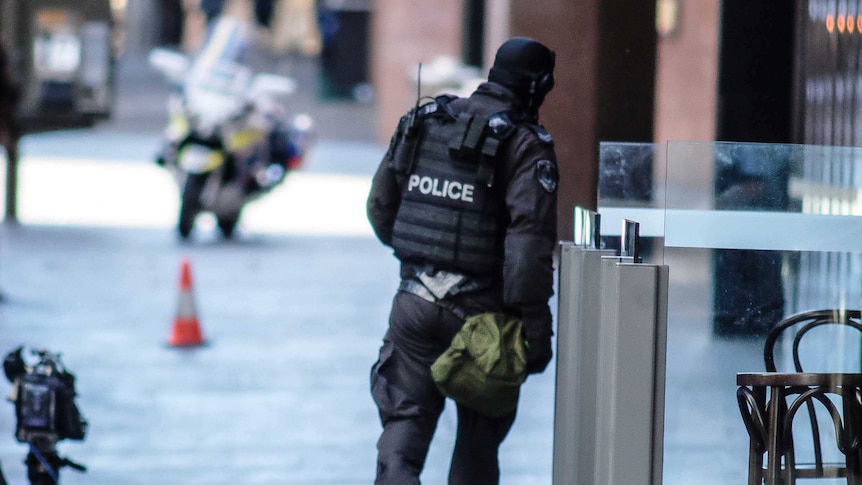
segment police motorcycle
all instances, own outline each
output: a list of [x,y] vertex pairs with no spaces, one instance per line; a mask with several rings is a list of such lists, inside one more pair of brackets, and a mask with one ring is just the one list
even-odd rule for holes
[[245,205],[271,191],[283,181],[287,173],[301,166],[310,142],[312,121],[309,116],[302,114],[289,118],[281,101],[296,90],[296,82],[290,78],[268,73],[255,73],[245,62],[254,44],[253,29],[251,22],[222,16],[214,24],[202,49],[194,58],[163,48],[154,49],[149,56],[150,65],[160,71],[176,88],[169,100],[169,123],[164,132],[163,145],[155,161],[174,174],[181,191],[180,207],[177,228],[181,238],[188,238],[198,215],[205,210],[214,214],[220,231],[226,237],[231,237]]
[[66,439],[80,441],[84,440],[89,425],[75,404],[75,376],[64,367],[59,354],[43,349],[35,349],[30,352],[38,360],[29,366],[22,355],[23,347],[18,347],[7,354],[3,362],[4,373],[13,386],[9,399],[14,403],[16,420],[15,439],[30,446],[25,462],[29,482],[33,485],[53,485],[58,483],[60,469],[67,466],[82,472],[86,472],[86,467],[58,454],[56,446],[59,441]]

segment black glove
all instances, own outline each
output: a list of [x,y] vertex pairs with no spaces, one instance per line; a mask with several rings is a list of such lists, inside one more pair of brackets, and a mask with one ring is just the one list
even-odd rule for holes
[[543,372],[553,356],[550,333],[545,335],[536,337],[527,337],[525,340],[526,362],[526,369],[528,374],[534,374]]

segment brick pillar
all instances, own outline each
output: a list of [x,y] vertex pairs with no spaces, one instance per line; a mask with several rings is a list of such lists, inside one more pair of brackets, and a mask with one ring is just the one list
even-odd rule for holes
[[573,236],[573,207],[578,206],[595,209],[597,204],[598,144],[602,141],[651,142],[653,137],[656,32],[654,26],[655,3],[624,0],[544,0],[538,9],[534,0],[511,0],[512,36],[526,35],[544,43],[557,52],[555,76],[557,84],[540,112],[540,120],[555,137],[561,180],[558,217],[559,239],[571,240]]
[[558,239],[571,240],[573,236],[573,207],[580,206],[595,209],[597,201],[597,178],[598,142],[596,111],[599,28],[599,0],[578,0],[576,9],[572,0],[544,0],[541,9],[536,9],[534,0],[513,0],[511,4],[512,36],[525,35],[544,43],[556,52],[555,88],[548,96],[540,112],[540,120],[554,136],[561,180],[558,198]]
[[371,25],[371,75],[378,102],[378,142],[387,143],[401,116],[414,104],[416,96],[415,84],[409,78],[418,63],[428,64],[436,57],[442,55],[460,57],[461,52],[462,0],[377,0],[374,4]]

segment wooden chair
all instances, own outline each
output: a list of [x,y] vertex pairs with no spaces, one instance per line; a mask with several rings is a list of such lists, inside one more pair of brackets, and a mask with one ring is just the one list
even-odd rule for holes
[[[859,310],[819,310],[795,314],[781,321],[767,336],[764,348],[765,373],[746,373],[737,375],[737,399],[743,420],[750,437],[749,468],[749,485],[784,485],[795,484],[797,478],[846,478],[848,484],[862,485],[862,376],[858,368],[851,373],[811,373],[803,369],[799,351],[802,340],[812,329],[828,325],[842,326],[862,333],[862,323]],[[803,408],[807,411],[813,447],[812,462],[798,463],[793,434],[795,417]],[[824,431],[815,411],[819,405],[830,419],[835,438],[835,445],[845,458],[844,463],[825,463],[823,457]],[[792,335],[793,372],[779,373],[776,368],[774,351],[776,344],[783,335]]]

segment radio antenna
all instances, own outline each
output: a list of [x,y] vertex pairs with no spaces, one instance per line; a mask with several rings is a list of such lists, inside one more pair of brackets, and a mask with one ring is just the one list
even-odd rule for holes
[[417,68],[417,94],[414,109],[412,110],[410,122],[408,128],[407,136],[411,137],[415,134],[416,130],[416,123],[421,97],[421,75],[422,63],[420,62]]
[[417,86],[416,107],[418,108],[421,96],[421,77],[422,63],[420,62],[417,67]]

